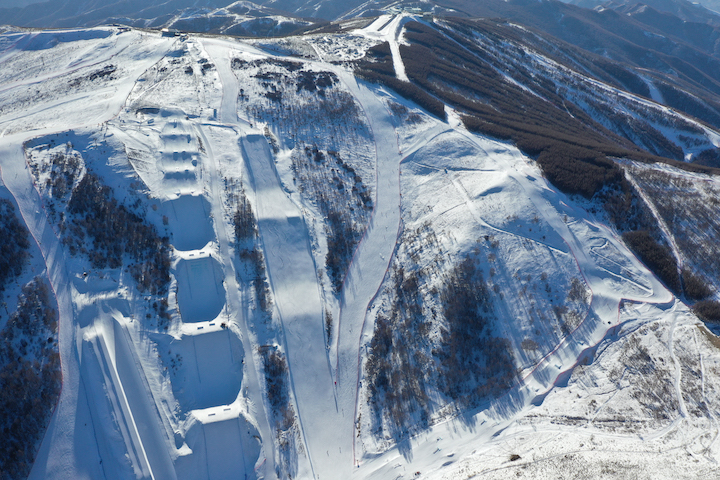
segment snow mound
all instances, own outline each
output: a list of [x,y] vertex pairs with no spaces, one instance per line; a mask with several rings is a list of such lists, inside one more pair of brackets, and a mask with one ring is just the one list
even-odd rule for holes
[[60,43],[71,43],[88,40],[105,39],[114,33],[110,30],[96,29],[90,30],[64,30],[24,33],[20,33],[8,35],[8,38],[17,41],[17,46],[25,50],[33,51],[50,49],[56,46]]

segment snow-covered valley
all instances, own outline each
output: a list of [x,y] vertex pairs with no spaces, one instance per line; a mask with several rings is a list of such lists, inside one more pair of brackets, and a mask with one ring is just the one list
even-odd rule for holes
[[[404,25],[420,17],[386,15],[338,33],[260,41],[190,35],[173,37],[121,27],[52,31],[6,31],[0,35],[0,195],[11,199],[30,234],[32,259],[2,295],[9,308],[30,275],[45,273],[57,312],[62,389],[46,432],[42,435],[29,478],[206,479],[247,478],[573,478],[581,472],[589,478],[716,478],[720,445],[720,343],[673,289],[646,267],[594,201],[561,192],[546,179],[538,163],[510,143],[469,131],[451,105],[442,120],[387,87],[356,77],[353,64],[371,47],[386,41],[397,78],[407,82],[402,54]],[[680,270],[690,268],[707,280],[714,301],[720,284],[713,255],[717,250],[712,211],[720,195],[717,175],[618,159],[629,181],[657,220]],[[628,93],[617,93],[627,117],[650,116],[666,138],[683,136],[656,116],[664,107]],[[557,69],[558,82],[583,81],[584,76],[533,53],[537,73]],[[616,88],[588,79],[570,93],[598,101]],[[694,122],[697,140],[686,153],[717,146],[720,132]],[[673,207],[662,195],[676,187],[685,191],[684,203]],[[473,318],[473,327],[452,319],[454,311]],[[475,41],[500,58],[492,42]],[[696,122],[673,111],[672,118]]]

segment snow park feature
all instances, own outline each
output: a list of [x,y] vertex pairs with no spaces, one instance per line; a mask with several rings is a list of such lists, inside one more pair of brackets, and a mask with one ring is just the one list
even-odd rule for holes
[[222,274],[219,264],[209,253],[202,251],[194,251],[184,254],[177,262],[175,273],[177,281],[177,302],[183,322],[189,323],[214,320],[221,312],[225,304],[225,292],[222,280]]
[[258,433],[254,425],[232,406],[198,411],[193,414],[193,423],[187,434],[187,442],[189,449],[199,454],[187,457],[180,457],[177,461],[178,478],[186,479],[245,478],[253,478],[256,474],[256,459],[262,455]]
[[[591,477],[715,478],[720,394],[720,354],[712,317],[720,300],[714,256],[720,183],[716,169],[686,161],[720,145],[719,128],[624,89],[591,68],[585,54],[519,26],[488,20],[433,20],[419,14],[390,11],[376,18],[344,21],[292,37],[243,39],[197,34],[171,36],[125,27],[0,31],[0,161],[2,213],[17,260],[1,284],[0,330],[17,357],[54,368],[61,390],[48,390],[35,444],[24,440],[28,478],[282,479],[389,478],[571,478],[580,471]],[[9,328],[32,297],[52,307],[32,314],[46,320],[34,337]],[[47,295],[33,297],[29,283],[47,282]]]
[[178,388],[175,394],[181,408],[186,411],[206,408],[218,405],[228,405],[234,402],[238,395],[242,382],[242,372],[243,350],[238,338],[226,329],[204,332],[200,326],[192,335],[187,335],[171,342],[168,346],[168,355],[173,376],[178,379],[172,385]]
[[[204,196],[194,195],[182,195],[163,203],[164,210],[172,231],[172,243],[175,249],[181,251],[202,250],[210,242],[214,240],[214,236],[210,214],[210,204]],[[185,228],[185,224],[190,224],[194,228]]]

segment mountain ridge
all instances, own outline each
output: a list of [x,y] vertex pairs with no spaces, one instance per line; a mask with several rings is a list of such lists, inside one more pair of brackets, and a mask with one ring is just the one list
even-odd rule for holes
[[599,478],[611,471],[672,477],[680,464],[690,476],[714,473],[720,362],[711,309],[692,309],[704,302],[717,306],[720,266],[714,259],[720,228],[713,214],[720,197],[716,158],[720,137],[714,102],[694,113],[671,107],[669,92],[716,101],[714,90],[691,78],[607,59],[517,21],[435,17],[403,12],[319,26],[303,35],[250,39],[189,34],[174,36],[126,27],[7,31],[0,36],[0,162],[3,182],[40,254],[23,271],[46,270],[57,306],[63,390],[29,477],[222,478],[243,473],[250,478],[404,477],[443,478],[480,474],[502,478],[529,471],[540,478],[584,473]]

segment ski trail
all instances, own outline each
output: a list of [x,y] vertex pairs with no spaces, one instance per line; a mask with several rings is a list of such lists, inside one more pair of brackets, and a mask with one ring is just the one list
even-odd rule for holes
[[[164,432],[138,375],[136,363],[124,334],[116,332],[107,337],[106,331],[95,324],[87,328],[88,337],[83,340],[84,330],[77,328],[71,290],[72,281],[67,271],[67,265],[70,261],[59,239],[48,222],[38,193],[25,163],[22,141],[16,140],[12,149],[5,145],[0,147],[0,157],[4,159],[3,179],[8,178],[5,184],[16,199],[25,223],[38,244],[45,260],[49,279],[57,299],[59,310],[59,341],[63,372],[63,383],[61,397],[31,474],[31,478],[65,478],[61,472],[70,468],[93,471],[101,464],[101,459],[116,454],[105,447],[104,431],[98,439],[93,431],[80,428],[76,419],[83,418],[92,423],[104,407],[97,404],[107,401],[115,418],[132,466],[139,478],[156,478],[152,471],[160,472],[157,478],[176,478],[165,444]],[[91,372],[99,373],[108,393],[107,399],[97,398],[95,390],[89,395],[86,389],[89,380],[81,381]],[[96,463],[89,466],[84,462],[94,457]],[[51,468],[56,464],[64,465],[63,470]],[[72,440],[65,439],[65,435],[72,435]],[[108,341],[113,342],[113,349],[108,346]],[[127,383],[134,387],[128,391]],[[67,422],[76,423],[71,428]],[[88,398],[96,400],[88,403]],[[149,448],[144,447],[149,440]]]
[[[360,372],[360,346],[369,304],[375,296],[385,276],[395,245],[400,225],[400,184],[399,177],[401,156],[391,118],[384,105],[369,89],[358,84],[352,74],[332,67],[364,109],[376,142],[377,158],[375,209],[365,236],[360,245],[346,277],[338,323],[337,345],[333,348],[335,354],[334,371],[329,371],[325,346],[322,303],[309,244],[309,236],[300,212],[283,190],[274,167],[274,160],[267,141],[260,133],[250,132],[242,139],[242,151],[250,171],[257,200],[258,223],[278,312],[283,324],[293,390],[301,425],[313,425],[313,429],[302,428],[311,464],[308,474],[318,478],[346,478],[353,470],[356,410],[359,390]],[[221,112],[222,121],[229,124],[236,123],[234,97],[229,92],[237,89],[234,76],[218,50],[213,53],[211,42],[205,41],[214,57],[227,92],[223,96]],[[413,151],[425,144],[426,140],[414,146]],[[433,133],[447,128],[443,126]]]
[[[34,463],[30,478],[100,478],[118,475],[111,467],[105,469],[102,459],[111,460],[109,464],[118,459],[108,458],[107,441],[103,428],[109,427],[105,420],[97,417],[97,405],[90,401],[89,391],[95,392],[99,387],[99,377],[85,378],[85,364],[94,360],[82,356],[84,331],[75,321],[72,284],[67,268],[70,260],[49,222],[40,195],[34,187],[34,181],[26,167],[23,145],[29,139],[107,122],[118,114],[135,84],[135,80],[153,64],[163,57],[174,41],[163,40],[154,42],[154,49],[147,49],[145,57],[135,56],[136,62],[127,66],[128,75],[121,83],[86,94],[74,95],[40,104],[24,113],[30,115],[43,112],[50,121],[33,124],[24,131],[11,135],[6,135],[24,115],[0,116],[0,156],[3,168],[3,180],[18,204],[21,216],[38,245],[45,261],[49,280],[57,300],[59,312],[59,328],[58,337],[63,378],[62,390],[59,401]],[[123,394],[115,398],[125,398],[114,411],[118,422],[130,425],[132,434],[125,445],[128,454],[134,453],[136,471],[151,479],[153,470],[159,478],[174,479],[174,472],[154,447],[151,459],[143,447],[142,437],[149,434],[154,439],[161,438],[164,434],[158,418],[146,418],[145,413],[154,412],[144,396],[146,392],[130,392],[136,398],[128,399],[126,387],[116,383],[110,384],[104,383],[107,388]],[[127,47],[128,42],[138,41],[139,34],[129,35],[130,39],[103,51],[101,61],[114,61]],[[128,407],[129,403],[143,403],[141,425],[135,422]],[[86,99],[91,108],[79,109],[80,117],[73,117],[65,108]],[[113,370],[105,355],[102,361]]]
[[[283,190],[274,168],[274,160],[265,136],[259,133],[250,133],[241,139],[243,156],[247,163],[256,197],[259,230],[268,269],[268,274],[276,304],[276,310],[283,326],[290,377],[312,472],[305,472],[319,478],[332,478],[334,463],[329,457],[320,454],[326,445],[341,444],[336,427],[331,421],[317,421],[331,416],[335,406],[332,394],[332,378],[327,367],[322,305],[309,243],[309,235],[300,212]],[[313,426],[312,430],[303,429],[305,422]]]
[[675,306],[672,313],[673,319],[670,329],[668,339],[668,343],[667,347],[668,349],[675,368],[675,377],[673,382],[676,396],[677,395],[680,414],[683,419],[688,418],[689,416],[683,395],[681,383],[682,373],[682,366],[675,353],[674,344],[674,335],[679,321],[677,313],[675,310],[676,306]]
[[383,103],[365,86],[357,83],[353,76],[346,73],[340,77],[362,106],[371,128],[376,148],[376,191],[375,208],[366,233],[349,268],[343,289],[338,338],[336,369],[338,404],[345,412],[342,429],[352,438],[354,447],[355,430],[354,423],[357,419],[357,408],[361,372],[360,345],[372,336],[370,325],[365,325],[371,302],[375,298],[388,269],[398,237],[401,219],[400,210],[400,164],[402,157],[398,150],[397,138],[391,119]]
[[641,198],[650,210],[658,225],[669,244],[677,263],[677,267],[678,275],[681,275],[684,264],[683,258],[674,236],[670,230],[667,224],[657,209],[656,205],[649,199],[644,191],[637,183],[635,179],[631,174],[625,176],[638,193]]
[[409,82],[400,52],[399,45],[400,38],[404,24],[410,21],[419,21],[414,16],[402,14],[392,16],[390,15],[382,15],[369,25],[362,29],[357,30],[353,32],[367,37],[388,42],[391,52],[396,77],[400,80]]
[[558,253],[567,254],[567,252],[552,246],[536,239],[518,234],[518,233],[502,229],[489,224],[483,219],[470,198],[468,193],[455,172],[448,172],[449,179],[462,198],[466,206],[478,224],[487,229],[515,236],[542,246]]
[[[227,297],[228,311],[237,313],[239,320],[237,324],[240,330],[244,353],[244,361],[248,363],[247,374],[247,388],[249,400],[256,406],[255,416],[262,441],[266,458],[265,471],[266,478],[274,478],[275,472],[275,461],[272,437],[265,410],[258,378],[258,369],[255,363],[247,323],[247,313],[242,307],[242,301],[240,297],[240,288],[238,284],[233,261],[226,261],[221,264],[224,271],[224,281]],[[213,143],[209,141],[202,128],[198,127],[198,132],[202,138],[206,148],[209,161],[206,165],[210,178],[212,217],[216,219],[225,219],[222,202],[222,195],[219,191],[218,186],[220,182],[217,171],[217,161],[213,153]],[[220,222],[216,228],[217,247],[220,253],[219,258],[227,260],[232,259],[228,236],[224,224]]]
[[386,29],[387,30],[386,37],[388,40],[392,54],[393,64],[396,76],[400,80],[409,82],[409,79],[406,73],[404,64],[400,53],[399,44],[400,36],[402,32],[404,21],[406,17],[400,16],[396,16]]
[[[97,55],[91,58],[83,59],[82,52],[78,52],[79,59],[67,65],[60,69],[55,69],[48,73],[19,80],[0,86],[0,93],[17,87],[37,84],[41,84],[46,81],[57,77],[69,75],[80,69],[100,65],[109,59]],[[21,52],[25,46],[30,43],[32,39],[41,34],[38,33],[23,34],[21,39],[14,45],[4,52],[0,57],[0,64],[7,58],[17,52]],[[112,52],[115,56],[130,47],[129,36],[114,36]],[[86,47],[85,51],[89,53],[96,49],[95,44]],[[108,30],[106,38],[110,37],[114,34]],[[121,41],[123,45],[122,49],[117,49]],[[49,36],[52,32],[44,32],[42,33]]]
[[[127,454],[137,479],[155,479],[138,429],[138,425],[134,417],[132,409],[116,367],[111,360],[113,356],[102,328],[94,324],[91,328],[93,336],[84,341],[83,356],[92,357],[99,365],[106,389],[106,394],[115,416],[116,421],[124,442],[127,447]],[[102,403],[102,398],[98,395],[96,399],[98,403]],[[87,368],[87,362],[83,362],[82,366]]]
[[[576,261],[579,269],[592,293],[591,310],[595,315],[588,315],[553,351],[546,355],[523,381],[521,391],[525,391],[524,398],[531,399],[537,396],[541,398],[549,392],[561,376],[574,368],[583,351],[602,340],[609,329],[617,325],[617,315],[619,303],[623,296],[605,285],[604,279],[606,275],[603,270],[582,247],[582,243],[562,219],[560,205],[561,197],[550,190],[537,188],[536,183],[542,179],[535,179],[531,171],[521,171],[500,156],[500,168],[517,182],[548,225],[562,237]],[[669,303],[674,297],[654,276],[650,275],[651,295],[627,299],[643,302]],[[593,230],[604,229],[604,236],[623,252],[627,250],[613,238],[613,234],[603,227],[592,225]],[[647,271],[632,254],[626,255],[640,271]],[[483,148],[474,135],[458,130],[464,136]]]
[[[606,273],[582,247],[583,243],[563,220],[564,196],[545,186],[545,180],[534,170],[526,166],[520,151],[508,150],[508,155],[492,155],[497,162],[496,170],[506,173],[521,189],[537,210],[540,217],[564,239],[568,253],[572,255],[592,294],[590,314],[551,351],[530,368],[509,391],[472,414],[472,427],[468,428],[465,420],[459,418],[439,423],[426,432],[416,435],[411,442],[413,459],[404,458],[399,449],[387,449],[372,461],[359,464],[359,474],[370,477],[389,478],[402,472],[394,469],[409,465],[407,472],[424,463],[445,448],[453,449],[454,453],[470,455],[473,442],[486,443],[499,434],[535,405],[540,404],[551,390],[564,381],[587,352],[619,327],[618,309],[620,300],[625,299],[646,303],[669,304],[675,298],[607,228],[595,224],[583,214],[576,215],[578,221],[585,222],[591,231],[609,242],[627,258],[638,271],[647,272],[649,287],[646,294],[624,295],[605,284]],[[459,180],[451,177],[450,180],[461,195],[464,204],[479,224],[487,224]],[[475,144],[486,155],[490,155],[485,149],[489,140],[471,134],[461,127],[454,130]],[[464,440],[462,448],[458,443],[458,432]]]
[[[242,308],[243,302],[240,296],[240,287],[237,283],[233,262],[228,261],[225,265],[225,283],[228,294],[227,300],[232,311],[239,312],[243,319],[238,322],[245,355],[245,361],[249,362],[247,370],[248,396],[256,409],[254,417],[257,423],[267,461],[262,467],[265,473],[265,478],[276,478],[274,443],[262,394],[258,372],[263,370],[262,366],[255,365],[248,324],[248,312]],[[206,41],[202,44],[215,63],[222,85],[222,97],[220,111],[221,122],[234,127],[238,125],[237,107],[236,107],[239,89],[238,82],[229,65],[230,59],[227,54],[230,50],[210,41]],[[208,167],[211,188],[213,217],[217,219],[223,219],[222,195],[217,188],[220,183],[217,160],[213,152],[214,148],[202,128],[197,128],[208,148],[208,156],[210,160]],[[230,242],[225,228],[216,228],[216,235],[221,258],[231,259]],[[237,157],[241,158],[241,151],[236,151]]]
[[68,259],[62,246],[39,207],[43,203],[33,186],[33,180],[26,166],[22,145],[27,139],[23,136],[17,135],[0,139],[0,158],[2,162],[2,180],[17,202],[20,215],[43,255],[51,287],[55,295],[58,307],[58,339],[62,370],[62,389],[56,410],[42,443],[29,478],[71,478],[64,473],[84,471],[94,478],[105,478],[100,462],[101,458],[94,430],[78,428],[76,420],[92,421],[86,386],[81,377],[74,320],[74,311],[70,287],[71,283],[66,267]]

